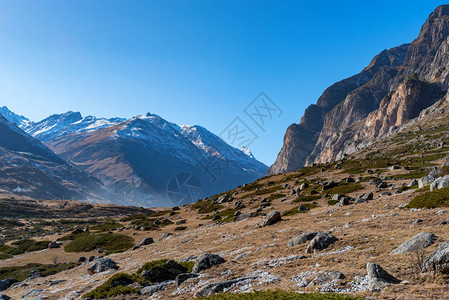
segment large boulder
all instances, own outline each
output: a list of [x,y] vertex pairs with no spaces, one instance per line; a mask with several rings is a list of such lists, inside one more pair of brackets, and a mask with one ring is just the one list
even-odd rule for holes
[[51,249],[60,248],[60,246],[58,242],[54,241],[52,243],[51,241],[48,245],[48,248]]
[[319,232],[311,241],[306,250],[306,253],[313,253],[317,251],[320,251],[327,248],[339,240],[336,237],[329,233],[323,232]]
[[281,214],[277,211],[271,211],[267,216],[266,215],[264,219],[260,224],[261,228],[262,227],[274,224],[281,220]]
[[12,299],[8,296],[4,294],[0,294],[0,300],[9,300]]
[[149,245],[154,243],[154,242],[153,238],[149,237],[146,238],[144,238],[140,243],[139,242],[137,246],[140,246],[138,247]]
[[435,180],[435,178],[434,177],[429,175],[429,176],[424,177],[420,179],[419,178],[418,184],[419,188],[425,188],[423,187],[428,186],[432,184]]
[[316,276],[308,285],[309,286],[313,286],[322,285],[338,281],[346,278],[346,276],[342,273],[338,271],[327,271]]
[[93,264],[87,269],[88,273],[92,275],[96,273],[100,273],[110,269],[118,269],[117,263],[108,258],[105,258],[101,257],[96,259],[95,259]]
[[218,255],[209,253],[205,253],[199,257],[196,261],[192,270],[193,273],[199,273],[200,271],[208,269],[216,265],[218,265],[224,263],[225,261],[223,258]]
[[367,269],[368,277],[367,275],[368,283],[368,289],[373,292],[379,292],[383,290],[388,284],[397,284],[401,282],[401,281],[390,274],[377,264],[370,262],[367,265]]
[[435,180],[430,186],[430,190],[432,191],[440,189],[447,187],[449,187],[449,175],[446,175],[446,176],[435,179]]
[[295,246],[306,243],[307,242],[313,239],[318,233],[319,232],[311,232],[307,233],[303,233],[293,238],[288,241],[288,246],[292,247]]
[[422,273],[432,273],[449,274],[449,241],[444,243],[426,258],[423,264]]
[[399,246],[390,253],[395,254],[399,254],[403,253],[416,251],[420,249],[426,248],[430,246],[434,243],[435,239],[436,238],[434,234],[426,232],[422,232],[414,236],[410,239]]

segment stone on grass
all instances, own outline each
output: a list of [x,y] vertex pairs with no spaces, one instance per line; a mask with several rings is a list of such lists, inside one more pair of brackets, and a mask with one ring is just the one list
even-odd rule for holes
[[368,282],[368,289],[372,292],[379,292],[383,290],[388,284],[397,284],[401,282],[401,281],[390,274],[377,264],[370,262],[367,264]]
[[200,271],[209,269],[214,266],[226,262],[223,258],[218,255],[209,253],[204,253],[197,259],[194,266],[192,270],[193,273],[199,273]]
[[323,285],[329,283],[335,282],[346,278],[346,276],[342,273],[338,271],[327,271],[316,276],[308,285],[308,286],[312,286]]
[[313,253],[317,251],[320,251],[327,248],[339,240],[336,237],[329,233],[323,232],[319,232],[311,241],[306,250],[306,253]]
[[144,238],[140,243],[139,242],[137,246],[143,246],[153,244],[154,242],[153,238],[149,237],[146,238]]
[[271,211],[264,219],[260,224],[261,228],[262,227],[274,224],[281,220],[281,214],[277,211]]
[[59,242],[58,244],[56,241],[52,241],[54,242],[50,242],[48,245],[48,248],[51,249],[60,248]]
[[156,293],[157,292],[165,290],[171,285],[175,282],[173,281],[166,281],[161,283],[153,285],[152,285],[142,288],[139,292],[139,294],[144,295],[150,296]]
[[410,239],[399,246],[390,253],[395,254],[399,254],[403,253],[416,251],[420,249],[426,248],[430,246],[434,243],[435,239],[436,238],[434,234],[426,232],[422,232],[414,236]]
[[104,257],[95,259],[93,264],[89,267],[88,268],[88,273],[92,275],[96,273],[100,273],[110,269],[118,269],[117,263],[108,258],[102,258]]
[[419,178],[418,184],[419,188],[423,188],[424,187],[432,184],[435,180],[435,178],[434,177],[429,175],[429,176],[424,177],[420,179]]
[[317,232],[311,232],[307,233],[303,233],[293,238],[288,241],[288,246],[292,247],[295,246],[306,243],[306,242],[311,240],[319,233]]
[[234,285],[244,281],[249,280],[248,281],[256,279],[258,277],[241,277],[243,278],[239,278],[231,280],[213,283],[207,285],[203,287],[195,293],[194,297],[208,297],[214,294],[223,292],[225,289],[229,288]]

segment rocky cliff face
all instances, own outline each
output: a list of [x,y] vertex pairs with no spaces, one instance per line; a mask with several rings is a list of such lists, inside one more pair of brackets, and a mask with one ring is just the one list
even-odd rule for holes
[[269,169],[268,174],[292,171],[306,165],[338,159],[344,153],[349,153],[366,146],[375,138],[380,138],[409,120],[418,116],[419,112],[431,105],[442,96],[449,86],[449,6],[444,5],[437,8],[429,17],[423,26],[417,39],[411,44],[383,51],[359,74],[335,84],[326,90],[315,105],[309,106],[299,124],[294,124],[289,127],[284,138],[284,144],[275,163]]

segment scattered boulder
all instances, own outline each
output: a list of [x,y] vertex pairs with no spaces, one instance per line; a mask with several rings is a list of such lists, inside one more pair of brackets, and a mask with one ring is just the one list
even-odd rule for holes
[[339,202],[335,204],[336,207],[340,207],[345,206],[350,204],[351,198],[344,196],[339,200]]
[[301,212],[309,211],[311,209],[305,206],[301,205],[298,207],[298,211]]
[[309,184],[307,183],[303,183],[302,185],[301,183],[299,190],[300,188],[300,192],[301,191],[309,187]]
[[198,273],[203,270],[209,269],[214,266],[217,265],[224,263],[225,261],[223,258],[218,255],[209,253],[205,253],[199,257],[196,261],[194,266],[192,270],[193,273]]
[[440,189],[447,187],[449,187],[449,175],[446,175],[446,176],[435,179],[435,181],[430,184],[430,190],[432,191]]
[[136,245],[140,247],[143,246],[153,244],[154,242],[153,238],[149,237],[148,237],[146,238],[145,238],[140,242]]
[[319,232],[311,241],[306,250],[306,253],[313,253],[317,251],[320,251],[327,248],[339,240],[336,237],[329,233],[323,232]]
[[419,178],[418,184],[419,188],[424,188],[424,187],[432,184],[435,180],[435,178],[434,177],[429,175],[429,176],[424,177],[420,179]]
[[304,233],[297,236],[293,238],[288,241],[288,246],[292,247],[295,246],[306,243],[306,242],[311,240],[319,233],[317,232],[310,232],[308,233]]
[[8,296],[3,294],[0,294],[0,300],[9,300],[12,299]]
[[185,226],[179,226],[174,229],[176,231],[182,231],[187,229],[187,227]]
[[91,262],[95,260],[95,256],[91,256],[88,258],[88,262]]
[[281,220],[281,214],[277,211],[271,211],[264,219],[260,224],[260,227],[262,227],[274,224]]
[[174,224],[177,225],[181,225],[186,223],[186,221],[187,220],[183,219],[178,221]]
[[308,286],[312,286],[323,285],[329,283],[335,282],[346,278],[346,276],[342,273],[338,271],[327,271],[316,276],[308,285]]
[[383,290],[387,284],[397,284],[401,282],[400,280],[391,275],[380,266],[377,264],[370,262],[367,264],[368,282],[368,289],[372,292],[379,292]]
[[8,279],[10,278],[4,280],[0,280],[0,291],[3,291],[10,287],[10,286],[16,282],[16,280],[14,279]]
[[376,187],[379,188],[387,188],[388,186],[389,185],[385,182],[383,181],[379,183],[379,185],[378,183]]
[[175,282],[173,281],[168,281],[153,285],[152,285],[142,288],[139,292],[139,294],[144,295],[150,296],[157,292],[165,290],[171,285]]
[[84,263],[86,261],[86,257],[82,256],[78,258],[77,262],[82,263]]
[[323,191],[329,189],[330,189],[337,186],[338,184],[338,183],[334,181],[329,181],[331,182],[326,182],[322,183],[322,189]]
[[214,294],[223,292],[224,290],[240,282],[248,280],[253,280],[257,278],[258,277],[241,277],[243,278],[238,278],[233,280],[218,282],[209,284],[205,286],[196,292],[194,296],[197,297],[206,297],[210,296]]
[[413,179],[408,185],[408,187],[417,186],[418,185],[418,181],[415,179]]
[[182,273],[177,276],[175,280],[175,284],[176,286],[180,286],[182,283],[191,278],[195,278],[199,276],[198,274],[192,273]]
[[432,273],[449,274],[449,241],[444,243],[426,258],[423,264],[422,273]]
[[410,239],[399,246],[390,253],[395,254],[399,254],[408,252],[412,252],[423,248],[426,248],[430,246],[434,243],[435,239],[436,238],[434,234],[426,232],[423,232],[416,235]]
[[58,242],[54,241],[52,243],[51,241],[48,245],[48,248],[51,249],[60,248],[60,246]]
[[94,260],[94,263],[87,269],[88,273],[92,275],[96,273],[100,273],[110,269],[118,269],[117,263],[108,258],[104,258],[102,257]]

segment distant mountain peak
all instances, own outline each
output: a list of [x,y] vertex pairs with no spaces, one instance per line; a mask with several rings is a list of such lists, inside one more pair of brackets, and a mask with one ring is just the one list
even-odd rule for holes
[[21,115],[16,114],[10,110],[7,106],[2,106],[4,107],[0,107],[0,115],[1,115],[7,120],[12,123],[16,124],[18,127],[23,128],[29,126],[32,122],[27,118]]

